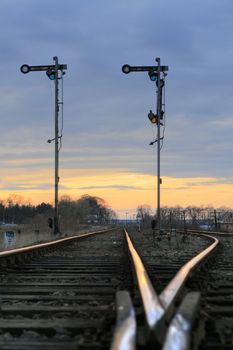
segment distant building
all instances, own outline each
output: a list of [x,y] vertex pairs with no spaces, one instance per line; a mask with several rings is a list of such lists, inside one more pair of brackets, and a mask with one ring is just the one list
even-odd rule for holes
[[99,223],[98,216],[99,215],[93,214],[89,215],[88,214],[86,221],[88,224],[97,224]]
[[233,212],[230,211],[222,213],[220,216],[219,215],[217,226],[220,230],[220,231],[227,232],[233,232]]

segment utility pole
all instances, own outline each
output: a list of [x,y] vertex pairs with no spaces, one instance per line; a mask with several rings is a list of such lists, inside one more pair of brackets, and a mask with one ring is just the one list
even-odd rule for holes
[[58,203],[59,205],[58,196],[59,172],[59,139],[61,139],[62,135],[59,135],[59,104],[64,102],[59,102],[59,79],[63,78],[59,76],[59,70],[63,76],[64,73],[63,71],[67,69],[67,64],[58,64],[58,58],[56,55],[53,59],[55,64],[54,65],[50,65],[30,66],[26,64],[22,65],[20,69],[22,73],[26,74],[27,73],[37,71],[45,71],[50,80],[54,81],[55,87],[55,137],[47,142],[50,143],[55,141],[55,189],[54,212],[54,221],[52,226],[52,219],[49,220],[49,224],[52,229],[53,226],[54,234],[58,234],[60,230],[59,223],[59,218]]

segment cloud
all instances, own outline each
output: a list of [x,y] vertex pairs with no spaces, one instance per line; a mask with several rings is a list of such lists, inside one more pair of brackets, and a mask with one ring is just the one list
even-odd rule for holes
[[[23,184],[0,186],[0,190],[3,191],[30,191],[39,190],[43,191],[55,189],[53,184],[44,184],[42,183],[37,185],[29,184]],[[69,189],[65,186],[61,185],[58,187],[62,190]]]
[[135,186],[116,185],[110,185],[108,186],[92,186],[82,187],[78,188],[81,190],[98,189],[111,189],[128,190],[143,190],[143,188]]
[[172,191],[170,190],[175,191],[187,191],[189,188],[186,186],[179,186],[181,187],[176,187],[171,189],[171,188],[162,187],[162,191],[165,191],[163,190],[168,191]]
[[232,185],[233,183],[233,178],[221,178],[217,179],[218,178],[214,179],[210,179],[207,181],[203,179],[203,180],[196,182],[187,182],[187,186],[193,187],[198,186],[213,186],[217,185],[228,184]]
[[[155,112],[156,88],[145,73],[124,75],[121,71],[122,64],[152,65],[156,56],[161,57],[162,64],[169,65],[165,94],[166,124],[164,144],[161,154],[161,175],[178,178],[213,177],[231,181],[233,171],[232,154],[233,111],[232,92],[233,71],[232,60],[233,49],[229,43],[233,28],[232,15],[233,5],[232,1],[202,0],[178,0],[174,2],[163,0],[128,1],[120,0],[116,2],[101,0],[96,3],[71,0],[65,5],[54,0],[37,2],[29,0],[11,1],[2,0],[0,17],[3,30],[0,35],[2,61],[1,65],[0,104],[1,133],[0,144],[0,159],[2,166],[3,181],[13,173],[19,173],[26,178],[29,172],[42,171],[46,182],[45,170],[52,171],[54,164],[54,149],[45,142],[54,135],[54,84],[47,79],[45,72],[36,72],[23,75],[19,69],[22,64],[53,64],[53,55],[58,55],[60,62],[67,63],[68,69],[64,79],[64,128],[63,147],[60,154],[60,167],[62,172],[78,173],[82,169],[88,172],[102,169],[149,174],[154,176],[156,168],[156,147],[147,146],[156,136],[156,129],[150,126],[147,115],[151,108]],[[132,181],[132,188],[141,188]],[[101,183],[99,189],[107,189]]]

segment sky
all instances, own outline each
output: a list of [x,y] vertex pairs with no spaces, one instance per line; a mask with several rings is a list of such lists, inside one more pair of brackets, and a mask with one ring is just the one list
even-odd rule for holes
[[123,64],[138,65],[156,65],[155,58],[160,57],[162,65],[169,65],[169,70],[166,79],[164,96],[166,123],[164,142],[161,152],[161,204],[170,206],[205,205],[233,207],[233,164],[232,160],[233,106],[233,48],[231,40],[233,29],[233,0],[153,0],[83,1],[69,0],[65,2],[57,0],[1,0],[0,21],[1,25],[0,40],[0,113],[1,127],[0,150],[0,200],[16,194],[33,203],[54,201],[54,144],[46,141],[54,137],[54,83],[49,80],[44,72],[20,73],[21,64],[38,65],[54,64],[53,57],[58,56],[60,63],[67,64],[68,68],[64,77],[64,120],[62,146],[60,153],[60,175],[59,194],[78,198],[85,194],[98,196],[106,200],[111,207],[119,213],[134,213],[138,205],[147,204],[156,207],[156,146],[148,146],[156,138],[156,129],[147,118],[149,111],[156,109],[156,87],[145,72],[123,74],[121,68]]

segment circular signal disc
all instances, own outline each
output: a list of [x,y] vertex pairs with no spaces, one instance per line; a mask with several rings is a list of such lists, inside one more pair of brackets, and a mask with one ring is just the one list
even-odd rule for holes
[[30,71],[30,67],[26,64],[25,64],[23,65],[22,65],[20,69],[22,73],[26,74],[27,73]]
[[127,74],[130,73],[131,69],[131,67],[127,64],[125,65],[123,65],[122,69],[123,73]]

